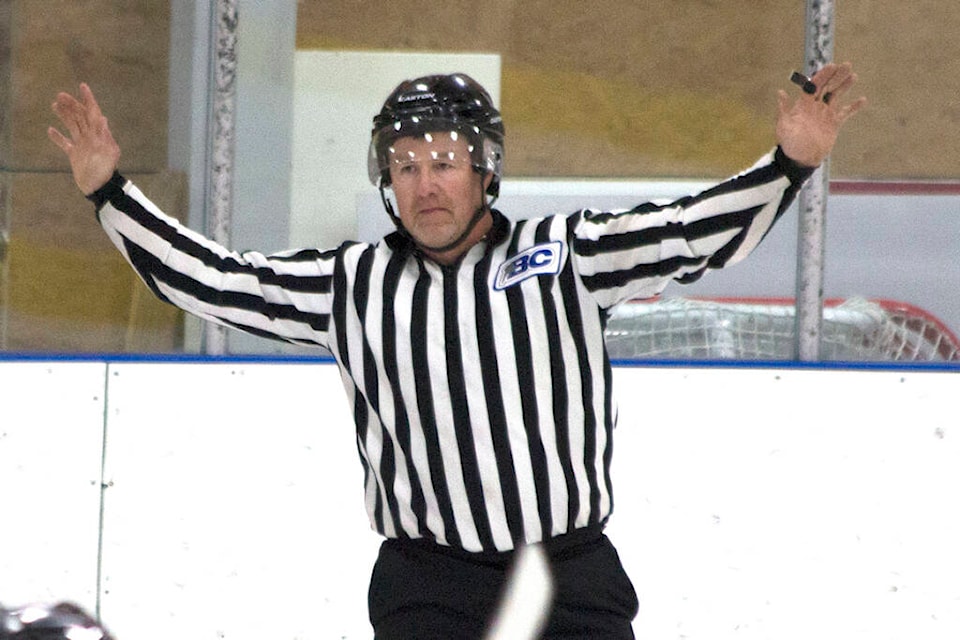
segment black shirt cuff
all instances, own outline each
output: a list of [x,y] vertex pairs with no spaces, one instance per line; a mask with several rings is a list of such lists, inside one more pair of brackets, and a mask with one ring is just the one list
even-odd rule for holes
[[119,196],[123,194],[123,189],[127,181],[119,172],[115,171],[108,182],[98,189],[85,197],[93,203],[98,211],[108,201],[115,196]]
[[778,146],[775,152],[775,163],[794,186],[801,186],[813,173],[817,167],[809,167],[798,163],[790,158],[783,152],[782,148]]

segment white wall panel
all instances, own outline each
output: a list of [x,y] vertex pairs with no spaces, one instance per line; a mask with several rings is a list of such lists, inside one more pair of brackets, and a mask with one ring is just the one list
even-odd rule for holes
[[96,580],[104,399],[104,363],[68,363],[0,362],[0,603],[10,606],[39,601],[72,600],[92,610],[96,604]]
[[[616,510],[609,531],[640,594],[641,610],[635,625],[638,637],[708,639],[841,637],[861,640],[952,639],[960,636],[960,513],[955,493],[960,483],[960,432],[955,399],[960,383],[958,371],[621,367],[614,370],[620,404],[614,467]],[[370,638],[366,615],[366,586],[379,541],[367,524],[352,423],[336,369],[330,364],[114,363],[109,366],[101,610],[119,640],[166,638]],[[70,598],[94,607],[104,364],[0,363],[4,408],[0,425],[0,603]]]
[[852,638],[871,640],[956,638],[960,633],[960,503],[960,429],[955,400],[960,384],[956,373],[711,369],[616,369],[621,411],[615,454],[616,510],[609,531],[635,581],[642,602],[635,626],[639,638]]
[[147,364],[113,364],[110,369],[110,401],[106,476],[111,485],[105,495],[103,616],[119,638],[142,640],[178,638],[332,638],[369,636],[366,618],[366,586],[380,540],[371,532],[363,509],[362,468],[358,461],[353,428],[336,369],[329,365]]

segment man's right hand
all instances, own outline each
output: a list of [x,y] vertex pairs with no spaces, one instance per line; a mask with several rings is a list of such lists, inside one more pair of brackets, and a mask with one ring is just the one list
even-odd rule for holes
[[76,184],[85,195],[89,195],[104,185],[110,179],[117,167],[121,150],[111,134],[107,121],[88,85],[84,83],[79,86],[79,98],[60,92],[51,107],[67,131],[66,136],[54,127],[48,128],[48,136],[68,157]]

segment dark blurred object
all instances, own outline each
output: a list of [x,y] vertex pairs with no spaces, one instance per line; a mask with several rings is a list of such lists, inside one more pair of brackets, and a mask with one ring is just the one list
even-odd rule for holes
[[0,605],[0,640],[114,640],[102,627],[98,622],[76,605],[64,602],[53,605],[35,604],[9,610]]

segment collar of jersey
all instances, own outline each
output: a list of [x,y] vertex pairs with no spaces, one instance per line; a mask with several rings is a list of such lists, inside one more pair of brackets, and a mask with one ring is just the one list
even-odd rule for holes
[[[491,213],[493,218],[493,223],[489,232],[486,240],[488,248],[495,246],[504,240],[507,236],[509,232],[510,224],[506,216],[496,209],[491,209]],[[394,231],[387,235],[384,240],[391,249],[398,253],[408,254],[417,253],[417,246],[407,234],[400,231]]]

